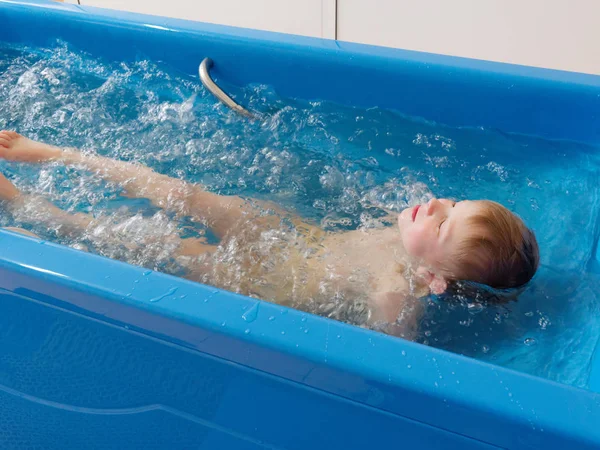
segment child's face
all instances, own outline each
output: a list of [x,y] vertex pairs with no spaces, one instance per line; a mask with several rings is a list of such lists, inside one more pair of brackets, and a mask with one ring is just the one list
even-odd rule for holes
[[434,198],[427,203],[403,210],[398,217],[398,222],[404,247],[409,255],[417,260],[422,264],[434,270],[438,270],[443,267],[447,268],[452,266],[452,255],[454,255],[458,245],[470,231],[467,222],[468,218],[478,212],[479,207],[477,201],[467,201],[455,202],[451,200]]

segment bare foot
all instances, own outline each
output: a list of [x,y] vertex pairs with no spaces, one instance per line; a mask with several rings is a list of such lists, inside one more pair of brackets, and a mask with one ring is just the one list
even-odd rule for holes
[[47,161],[59,158],[62,154],[62,150],[58,148],[26,138],[15,132],[4,130],[0,132],[0,158],[10,161],[14,161],[36,163]]

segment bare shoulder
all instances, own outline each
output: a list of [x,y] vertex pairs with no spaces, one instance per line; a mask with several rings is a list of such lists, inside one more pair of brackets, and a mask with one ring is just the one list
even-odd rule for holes
[[407,290],[398,290],[396,291],[383,291],[375,292],[370,296],[372,311],[372,319],[376,322],[383,322],[392,323],[396,321],[408,300],[409,296]]
[[392,325],[387,328],[390,333],[406,339],[413,340],[418,332],[419,322],[423,315],[424,309],[423,304],[420,299],[410,294],[406,291],[397,291],[393,292],[379,292],[374,294],[371,299],[371,315],[370,320],[371,324],[384,323]]

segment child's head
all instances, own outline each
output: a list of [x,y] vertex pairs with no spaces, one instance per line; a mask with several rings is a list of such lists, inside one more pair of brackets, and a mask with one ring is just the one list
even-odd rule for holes
[[444,199],[432,199],[426,204],[406,209],[399,215],[398,219],[402,240],[408,254],[419,261],[422,267],[420,271],[434,293],[443,293],[450,282],[465,280],[484,284],[496,289],[504,289],[522,286],[530,280],[536,272],[539,261],[539,251],[537,242],[533,232],[526,227],[522,220],[500,204],[489,201],[466,201],[456,202]]

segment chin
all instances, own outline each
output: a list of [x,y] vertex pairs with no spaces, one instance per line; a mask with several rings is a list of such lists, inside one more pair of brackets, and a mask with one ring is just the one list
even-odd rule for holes
[[412,247],[410,238],[406,236],[402,229],[400,231],[400,236],[402,245],[407,254],[412,257]]
[[407,224],[412,223],[412,218],[411,216],[412,208],[406,208],[399,214],[398,219],[398,224],[401,230],[407,225]]

